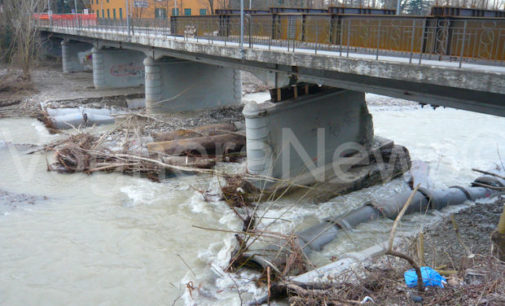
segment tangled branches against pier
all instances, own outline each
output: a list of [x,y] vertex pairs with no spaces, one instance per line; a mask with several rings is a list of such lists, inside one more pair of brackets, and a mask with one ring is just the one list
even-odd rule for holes
[[54,148],[55,153],[56,163],[48,166],[48,170],[63,173],[70,173],[81,172],[89,174],[100,171],[107,172],[118,172],[131,175],[136,174],[144,176],[155,181],[159,180],[160,175],[181,171],[192,172],[207,172],[210,170],[178,166],[167,164],[149,156],[140,154],[139,155],[129,154],[125,152],[115,152],[101,145],[101,139],[86,133],[71,136],[64,142]]
[[50,170],[57,171],[63,173],[70,173],[81,172],[89,174],[99,171],[110,172],[119,172],[129,174],[137,173],[142,174],[154,179],[161,170],[161,167],[151,162],[125,156],[119,155],[97,144],[98,139],[92,135],[86,134],[72,135],[60,148],[55,150],[56,163],[50,166]]

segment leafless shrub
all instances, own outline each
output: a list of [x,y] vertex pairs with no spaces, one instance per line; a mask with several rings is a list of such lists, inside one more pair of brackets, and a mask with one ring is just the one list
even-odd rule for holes
[[36,57],[36,51],[39,44],[36,20],[33,17],[33,13],[44,11],[46,2],[41,0],[4,0],[0,21],[0,34],[6,43],[1,51],[6,60],[13,64],[21,67],[23,74],[23,78],[30,79],[30,70]]

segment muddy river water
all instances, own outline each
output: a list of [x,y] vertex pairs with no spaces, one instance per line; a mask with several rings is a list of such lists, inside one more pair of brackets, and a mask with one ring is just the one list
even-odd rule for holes
[[[251,273],[242,271],[241,278],[222,273],[230,254],[234,234],[197,229],[193,225],[239,231],[241,223],[223,202],[205,202],[199,190],[218,190],[218,179],[210,176],[180,176],[155,183],[142,178],[113,174],[81,174],[63,175],[48,171],[45,154],[24,155],[23,148],[7,144],[44,144],[61,137],[48,134],[44,127],[34,119],[0,119],[0,191],[12,196],[0,198],[0,305],[81,305],[158,304],[236,304],[240,302],[236,287],[240,288],[243,298],[259,296],[262,290],[255,288]],[[409,148],[412,157],[429,163],[431,180],[440,188],[457,184],[466,185],[476,177],[471,168],[489,169],[495,166],[501,153],[505,160],[505,119],[492,116],[450,109],[437,109],[401,106],[393,108],[371,107],[376,134],[389,138]],[[382,186],[370,188],[320,204],[295,203],[292,198],[276,202],[266,214],[267,218],[283,217],[271,230],[287,231],[302,228],[329,216],[337,215],[360,205],[366,200],[381,195],[405,190],[404,182],[397,180]],[[345,252],[358,250],[385,239],[389,233],[390,221],[383,220],[360,226],[354,231],[341,237],[310,259],[316,264],[323,264]],[[433,219],[429,216],[406,216],[402,231],[418,230],[421,224]],[[14,203],[5,203],[21,194],[35,197],[33,201],[20,200]],[[188,283],[196,289],[190,294],[186,288]]]

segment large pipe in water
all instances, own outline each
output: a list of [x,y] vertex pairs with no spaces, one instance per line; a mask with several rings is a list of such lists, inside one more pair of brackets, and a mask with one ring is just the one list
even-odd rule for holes
[[[320,251],[326,245],[336,238],[340,230],[350,230],[358,225],[378,218],[383,216],[394,220],[411,194],[411,190],[399,194],[374,201],[368,201],[364,205],[338,217],[326,219],[321,223],[295,234],[298,245],[306,255],[313,251]],[[433,190],[422,186],[415,193],[406,213],[426,212],[431,209],[439,210],[447,206],[461,204],[468,200],[473,201],[495,195],[496,191],[492,187],[505,188],[505,180],[492,176],[483,176],[476,179],[470,187],[453,186],[445,190]],[[245,263],[249,266],[265,268],[269,266],[276,270],[285,265],[286,255],[290,247],[285,243],[276,245],[270,245],[263,249],[246,252],[241,263]]]

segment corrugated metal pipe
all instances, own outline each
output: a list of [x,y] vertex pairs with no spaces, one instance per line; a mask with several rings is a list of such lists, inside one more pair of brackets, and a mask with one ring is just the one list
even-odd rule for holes
[[[297,243],[306,255],[313,251],[320,251],[326,245],[336,238],[340,230],[350,230],[358,225],[378,218],[383,216],[394,220],[412,192],[408,191],[399,194],[374,201],[368,201],[362,206],[353,210],[346,214],[333,218],[329,218],[318,224],[296,234]],[[453,186],[445,190],[434,190],[424,187],[419,188],[406,212],[407,214],[419,212],[423,213],[431,209],[439,210],[447,206],[461,204],[468,200],[472,201],[492,196],[497,193],[492,187],[505,187],[505,180],[491,176],[483,176],[476,179],[470,187]],[[276,244],[260,250],[252,250],[244,254],[249,266],[256,266],[261,269],[270,266],[276,270],[282,269],[289,251],[287,245]]]

